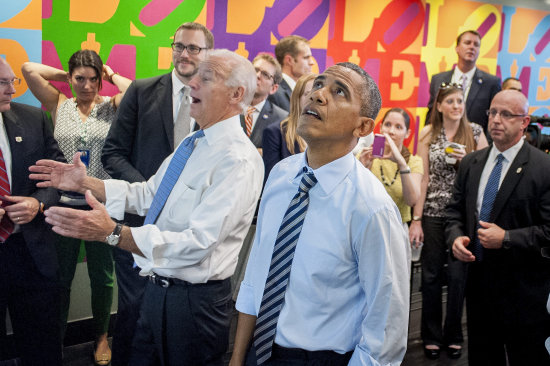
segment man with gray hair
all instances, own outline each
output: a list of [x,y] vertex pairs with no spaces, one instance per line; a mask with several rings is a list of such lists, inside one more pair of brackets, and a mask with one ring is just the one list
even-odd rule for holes
[[[31,179],[43,180],[37,186],[51,186],[85,193],[87,201],[93,209],[89,212],[53,207],[45,213],[54,231],[62,235],[106,242],[133,253],[142,275],[150,279],[146,289],[132,349],[130,365],[223,365],[222,357],[228,346],[231,288],[229,279],[235,268],[239,251],[252,219],[263,182],[263,160],[240,126],[239,115],[252,99],[256,85],[256,72],[248,60],[228,50],[213,50],[199,66],[198,73],[190,81],[192,103],[189,112],[202,129],[186,137],[148,181],[131,183],[115,180],[101,181],[88,176],[76,153],[72,165],[40,160],[32,169]],[[125,211],[146,215],[145,226],[132,228],[116,223],[110,217],[121,219]]]
[[398,365],[406,351],[409,302],[408,264],[406,256],[407,237],[402,226],[399,211],[378,179],[355,159],[352,150],[359,138],[372,132],[381,103],[378,87],[366,72],[355,64],[341,63],[329,68],[315,79],[312,90],[298,120],[298,133],[307,143],[308,147],[305,153],[294,155],[278,163],[271,172],[262,196],[255,239],[236,305],[240,313],[231,365],[280,365]]

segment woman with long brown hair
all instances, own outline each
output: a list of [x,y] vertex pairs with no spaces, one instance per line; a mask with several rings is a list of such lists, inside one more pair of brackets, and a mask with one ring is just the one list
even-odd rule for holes
[[[413,220],[410,227],[410,241],[425,242],[421,257],[422,271],[422,311],[421,332],[426,358],[435,359],[439,357],[441,348],[446,347],[449,358],[460,358],[463,340],[461,321],[464,295],[465,269],[463,262],[450,260],[444,234],[445,216],[445,208],[451,197],[452,188],[458,166],[463,157],[468,153],[488,146],[487,140],[480,125],[468,121],[466,115],[464,93],[460,85],[454,84],[442,84],[437,95],[429,125],[422,130],[419,137],[418,154],[423,159],[424,171],[419,199],[413,210]],[[447,283],[447,301],[445,322],[442,328],[442,287]]]
[[279,124],[273,123],[264,130],[262,139],[263,143],[263,157],[265,168],[265,172],[264,181],[266,181],[270,171],[279,161],[289,156],[305,151],[306,145],[305,141],[296,133],[298,120],[301,113],[304,102],[312,89],[313,81],[318,74],[309,74],[301,77],[297,82],[291,96],[289,116]]

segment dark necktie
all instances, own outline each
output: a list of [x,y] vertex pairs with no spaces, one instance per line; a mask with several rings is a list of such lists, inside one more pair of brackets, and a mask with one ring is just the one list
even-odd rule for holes
[[309,190],[318,182],[312,172],[308,173],[304,167],[305,173],[302,178],[297,194],[293,197],[285,214],[277,236],[259,312],[254,333],[254,343],[256,350],[257,364],[260,365],[270,358],[277,325],[277,321],[284,302],[285,293],[289,279],[295,249],[307,211],[309,202]]
[[[500,153],[497,157],[497,162],[491,172],[484,191],[482,204],[479,217],[480,221],[489,222],[491,213],[495,199],[499,189],[499,185],[502,168],[502,163],[504,156]],[[481,261],[483,258],[483,248],[480,243],[477,235],[477,231],[480,227],[479,222],[477,222],[474,242],[473,253],[476,258],[476,261]]]
[[[11,194],[11,190],[5,162],[2,152],[0,148],[0,193],[2,196]],[[12,232],[13,232],[14,226],[13,222],[9,219],[7,213],[5,213],[0,222],[0,241],[4,243]],[[6,206],[6,202],[2,202],[1,208],[3,208]]]
[[154,197],[151,206],[148,211],[144,224],[154,224],[163,208],[173,188],[193,151],[195,145],[194,143],[196,139],[204,136],[204,130],[199,130],[192,135],[187,137],[179,146],[173,156]]

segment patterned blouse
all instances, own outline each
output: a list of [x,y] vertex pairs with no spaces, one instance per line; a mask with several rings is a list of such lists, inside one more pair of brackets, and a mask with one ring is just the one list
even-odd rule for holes
[[[435,142],[430,144],[429,149],[429,180],[426,197],[423,210],[423,215],[431,217],[445,217],[445,209],[452,196],[452,188],[456,175],[456,171],[453,164],[448,164],[445,159],[445,145],[449,142],[446,137],[444,128],[442,128],[440,134]],[[480,136],[483,130],[481,126],[475,123],[470,123],[476,145],[479,141]]]
[[[75,99],[71,98],[63,102],[58,108],[54,132],[54,137],[58,142],[59,146],[68,162],[72,161],[72,157],[77,150],[89,150],[90,155],[89,158],[88,175],[101,179],[109,179],[110,177],[104,170],[101,161],[101,153],[104,143],[112,122],[114,121],[116,111],[111,101],[111,97],[103,97],[103,102],[95,105],[84,123],[80,117]],[[79,202],[67,202],[66,197],[62,197],[61,202],[69,204],[81,204],[82,200]],[[75,197],[72,193],[70,196]]]

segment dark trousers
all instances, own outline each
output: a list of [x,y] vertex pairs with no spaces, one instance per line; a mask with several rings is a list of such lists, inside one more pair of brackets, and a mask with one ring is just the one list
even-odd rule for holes
[[116,322],[113,333],[112,348],[112,366],[126,366],[129,364],[132,342],[136,327],[143,296],[147,282],[146,278],[139,275],[139,268],[133,268],[134,260],[132,254],[128,252],[115,247],[113,250],[113,255],[115,262],[115,267],[118,289],[118,306]]
[[220,281],[210,281],[205,284],[192,284],[182,283],[164,287],[151,283],[147,285],[132,348],[131,366],[200,366],[204,365],[213,366],[223,366],[223,356],[228,349],[231,308],[231,286],[230,279]]
[[0,309],[8,308],[13,329],[17,352],[24,365],[40,366],[54,366],[62,364],[62,348],[59,321],[59,286],[56,279],[44,277],[37,268],[34,261],[29,252],[22,233],[11,235],[5,243],[0,243]]
[[[273,345],[271,357],[262,364],[266,366],[347,366],[353,354],[353,350],[344,354],[340,354],[332,351],[308,351],[300,349],[281,347],[274,343]],[[247,355],[246,366],[257,366],[257,363],[255,355],[255,348],[252,344]]]
[[483,275],[483,271],[473,273],[471,268],[470,275],[466,298],[466,303],[468,331],[468,360],[470,366],[521,366],[525,365],[550,366],[550,356],[545,346],[545,340],[550,334],[550,317],[546,317],[538,321],[534,320],[528,323],[504,317],[500,308],[505,305],[494,298],[493,294],[482,286],[477,286],[475,279],[479,274]]
[[[422,224],[424,235],[424,245],[421,258],[422,270],[422,307],[421,336],[424,344],[432,344],[440,346],[452,344],[461,344],[463,340],[462,327],[461,322],[463,310],[466,273],[466,265],[462,262],[450,259],[450,254],[446,245],[444,232],[445,218],[423,216]],[[447,301],[445,322],[442,329],[442,288],[447,282]]]

